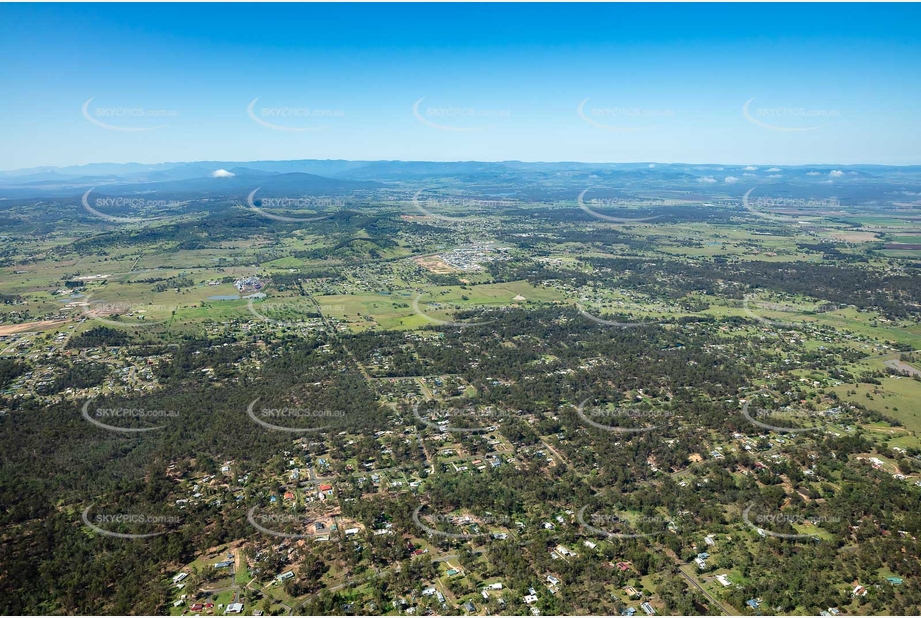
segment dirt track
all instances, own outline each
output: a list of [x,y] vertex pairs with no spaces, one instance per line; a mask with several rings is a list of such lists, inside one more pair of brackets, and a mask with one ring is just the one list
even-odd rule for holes
[[899,360],[888,360],[884,362],[885,366],[891,369],[914,376],[921,376],[921,371],[920,371],[914,367]]
[[0,325],[0,335],[7,335],[29,331],[38,331],[45,330],[67,323],[63,320],[49,320],[43,321],[6,325]]

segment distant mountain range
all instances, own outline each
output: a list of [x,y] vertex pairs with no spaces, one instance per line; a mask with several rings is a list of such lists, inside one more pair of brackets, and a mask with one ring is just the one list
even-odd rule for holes
[[312,160],[239,162],[208,161],[150,164],[129,163],[123,164],[103,163],[64,167],[43,167],[0,172],[0,198],[12,199],[72,197],[93,188],[109,194],[162,194],[239,195],[260,187],[262,195],[333,195],[391,187],[424,186],[427,180],[453,181],[468,188],[498,194],[508,187],[588,186],[597,185],[633,187],[659,183],[691,189],[722,187],[732,194],[758,184],[805,183],[812,185],[875,180],[889,184],[903,180],[915,190],[921,178],[921,166],[849,165],[775,166],[702,165],[647,163],[520,162],[516,161],[494,162],[460,161],[456,162]]

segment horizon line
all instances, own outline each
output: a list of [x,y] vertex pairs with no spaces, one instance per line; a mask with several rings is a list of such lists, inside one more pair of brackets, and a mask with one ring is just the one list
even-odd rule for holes
[[589,165],[625,165],[670,166],[674,165],[687,166],[727,166],[731,167],[754,166],[780,166],[789,168],[810,167],[846,167],[867,166],[905,168],[921,166],[921,162],[900,164],[863,162],[859,163],[841,163],[825,162],[791,164],[771,162],[756,162],[734,163],[719,162],[697,163],[688,162],[638,161],[523,160],[519,159],[485,160],[478,159],[456,160],[412,159],[344,159],[340,158],[330,159],[307,158],[303,159],[271,159],[231,160],[209,159],[150,162],[130,161],[125,162],[105,161],[64,165],[44,165],[7,169],[0,169],[0,173],[21,172],[35,170],[52,170],[87,167],[95,165],[146,165],[153,166],[204,163],[241,164],[252,163],[279,163],[305,161],[314,162],[379,163],[471,163],[498,164],[511,163],[541,165],[553,164],[558,165],[570,164]]

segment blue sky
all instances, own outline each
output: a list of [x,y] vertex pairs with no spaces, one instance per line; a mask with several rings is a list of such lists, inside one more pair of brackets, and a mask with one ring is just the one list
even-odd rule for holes
[[0,137],[0,169],[98,162],[285,159],[521,160],[762,164],[854,163],[921,164],[919,5],[807,4],[585,5],[425,4],[298,5],[286,4],[36,5],[0,4]]

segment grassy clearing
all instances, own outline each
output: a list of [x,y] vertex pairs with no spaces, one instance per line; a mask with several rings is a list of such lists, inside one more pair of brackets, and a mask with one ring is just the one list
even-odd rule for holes
[[[325,316],[346,322],[355,330],[361,330],[375,326],[386,329],[414,329],[438,323],[432,320],[451,320],[456,311],[481,307],[502,307],[540,301],[549,302],[563,300],[563,295],[548,287],[535,287],[523,280],[509,283],[477,285],[464,288],[457,286],[432,286],[423,289],[418,305],[423,316],[415,312],[412,306],[417,293],[406,290],[396,291],[390,294],[372,293],[316,296],[317,300]],[[525,300],[514,300],[520,294]]]
[[831,388],[844,400],[854,402],[898,420],[911,432],[921,432],[921,383],[909,378],[892,377],[882,379],[882,385],[861,384],[857,386],[847,384]]

